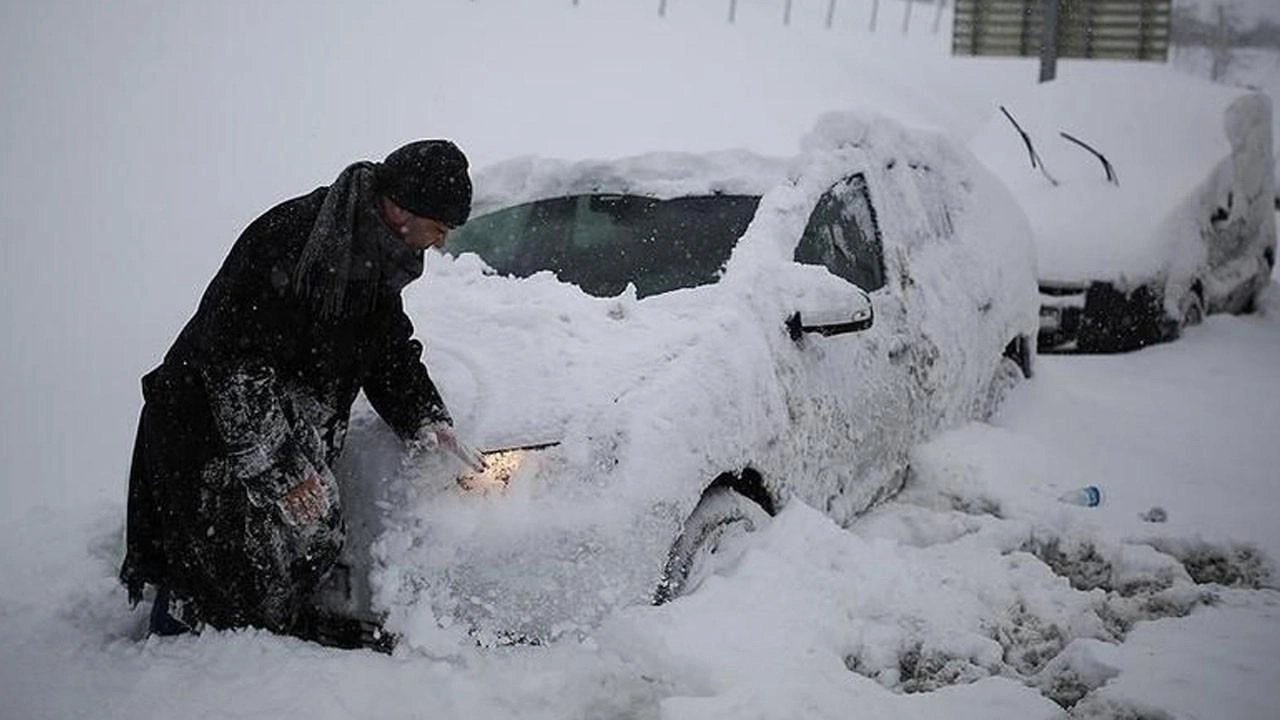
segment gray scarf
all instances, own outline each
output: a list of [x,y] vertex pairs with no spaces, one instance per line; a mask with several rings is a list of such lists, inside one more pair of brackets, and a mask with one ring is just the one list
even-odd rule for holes
[[393,234],[381,218],[374,187],[377,165],[371,162],[358,162],[344,169],[328,190],[302,251],[292,279],[294,291],[325,321],[367,315],[375,309],[380,297],[388,293],[395,295],[423,272],[423,251],[415,249]]

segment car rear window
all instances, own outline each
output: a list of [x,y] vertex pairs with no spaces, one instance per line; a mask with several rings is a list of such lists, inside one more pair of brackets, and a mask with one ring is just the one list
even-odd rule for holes
[[546,269],[594,296],[611,297],[621,293],[629,282],[635,284],[639,297],[716,282],[735,244],[753,218],[760,196],[720,194],[663,199],[624,194],[586,194],[546,199],[510,207],[474,218],[449,235],[445,251],[455,255],[473,251],[499,273],[523,278]]

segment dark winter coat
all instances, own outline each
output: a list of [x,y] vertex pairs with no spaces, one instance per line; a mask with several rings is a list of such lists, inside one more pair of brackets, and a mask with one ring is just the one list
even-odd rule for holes
[[[361,388],[382,418],[401,436],[410,437],[426,422],[448,421],[447,411],[420,357],[422,348],[402,307],[400,289],[421,271],[421,258],[388,258],[391,251],[356,242],[354,264],[365,268],[394,261],[398,266],[372,276],[385,280],[335,313],[323,313],[298,291],[295,281],[300,259],[329,190],[323,188],[283,203],[258,218],[241,235],[161,365],[142,379],[144,402],[130,476],[127,553],[120,576],[136,602],[145,583],[162,584],[196,598],[201,618],[215,626],[259,625],[284,631],[301,597],[323,576],[341,548],[342,528],[336,485],[328,469],[341,451],[352,404]],[[283,521],[277,501],[308,474],[319,474],[331,499],[331,512],[318,524],[297,528]]]

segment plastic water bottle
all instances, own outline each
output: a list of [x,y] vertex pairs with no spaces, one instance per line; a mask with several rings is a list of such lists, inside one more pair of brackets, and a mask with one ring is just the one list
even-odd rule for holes
[[1087,507],[1095,507],[1101,504],[1102,500],[1102,492],[1096,485],[1088,485],[1065,493],[1057,499],[1062,502]]

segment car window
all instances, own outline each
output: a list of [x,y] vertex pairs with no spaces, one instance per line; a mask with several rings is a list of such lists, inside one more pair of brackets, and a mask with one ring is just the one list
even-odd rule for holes
[[885,286],[885,278],[882,242],[875,211],[864,175],[859,173],[841,180],[821,196],[814,209],[795,252],[795,262],[824,266],[834,274],[870,292]]
[[558,262],[552,255],[562,251],[560,238],[572,229],[573,207],[571,198],[554,198],[472,218],[462,227],[449,233],[445,250],[454,255],[473,251],[500,272],[525,277],[539,270],[553,268]]
[[445,251],[455,255],[473,251],[498,272],[523,278],[544,269],[554,272],[561,280],[575,284],[591,295],[610,297],[624,290],[628,282],[635,283],[639,297],[716,282],[735,244],[754,215],[760,197],[740,195],[703,195],[662,200],[643,196],[620,194],[587,194],[546,199],[499,210],[474,218],[450,234]]

